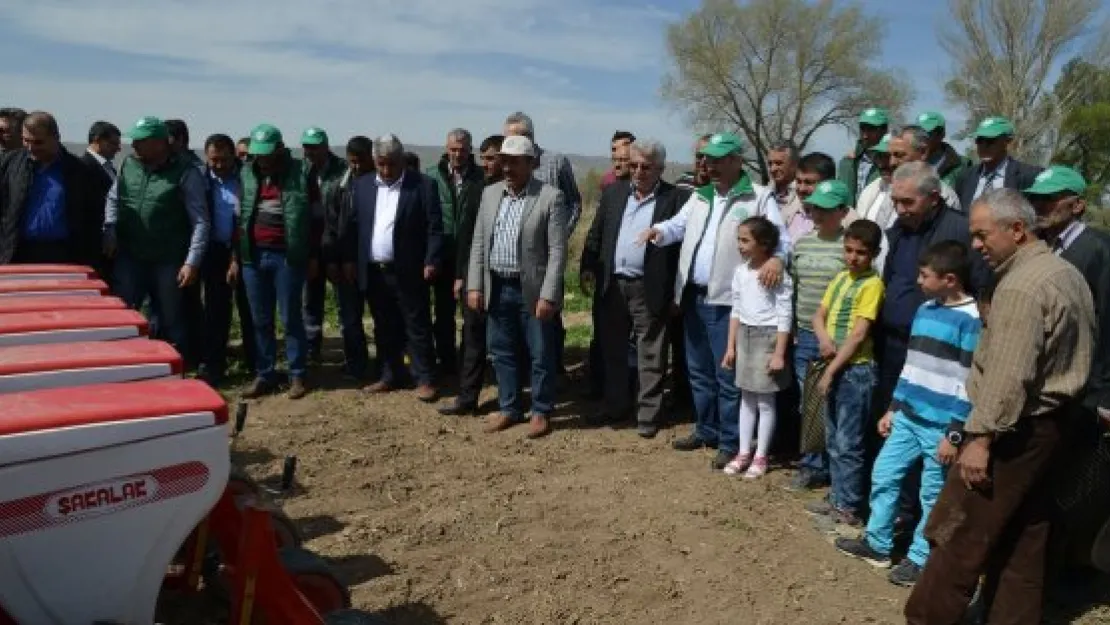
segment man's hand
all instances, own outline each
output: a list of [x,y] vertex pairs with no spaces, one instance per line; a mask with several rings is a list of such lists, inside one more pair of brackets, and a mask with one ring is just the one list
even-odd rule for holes
[[453,283],[453,294],[456,300],[461,300],[464,287],[464,281],[460,279],[456,279]]
[[892,429],[892,413],[888,410],[878,423],[878,432],[882,438],[888,438]]
[[1097,410],[1098,416],[1103,426],[1110,429],[1110,409],[1101,407],[1100,406]]
[[824,359],[829,359],[835,357],[837,350],[835,343],[830,339],[824,338],[819,340],[819,350],[820,356]]
[[434,265],[426,265],[423,271],[424,281],[430,282],[434,280],[436,276],[436,269]]
[[818,383],[817,390],[821,396],[827,396],[833,384],[833,375],[827,368],[825,372],[821,377]]
[[537,302],[535,312],[536,318],[542,321],[550,321],[557,313],[557,308],[554,303],[541,297]]
[[775,288],[780,284],[784,270],[784,263],[780,257],[772,257],[765,262],[758,272],[758,278],[760,283],[767,288]]
[[342,278],[339,265],[332,263],[327,263],[325,270],[325,276],[328,281],[334,284],[339,284]]
[[735,349],[731,344],[726,350],[721,363],[722,368],[730,370],[734,367],[736,359],[736,354]]
[[579,283],[580,291],[587,296],[592,294],[596,287],[596,282],[594,274],[592,271],[587,270],[580,273]]
[[342,278],[346,283],[353,284],[357,284],[358,280],[358,272],[356,263],[352,263],[344,263],[341,268],[342,274]]
[[197,273],[197,269],[191,265],[185,264],[180,269],[177,276],[178,288],[184,288],[196,283]]
[[640,233],[636,240],[636,245],[644,245],[649,242],[658,245],[662,240],[662,232],[657,228],[653,227],[647,229]]
[[308,263],[307,269],[306,276],[308,280],[314,280],[319,276],[320,268],[319,259],[310,259]]
[[476,312],[482,312],[483,308],[483,295],[482,291],[476,290],[470,290],[467,294],[467,304],[470,309]]
[[777,374],[785,369],[785,358],[777,353],[772,355],[768,362],[767,369],[768,373],[773,374]]
[[950,466],[955,462],[959,452],[958,448],[953,445],[947,438],[942,438],[938,447],[937,455],[937,459],[940,464],[944,466]]
[[961,477],[969,490],[978,487],[987,485],[990,481],[988,470],[990,455],[991,436],[971,435],[962,446],[957,463],[959,467]]
[[238,282],[240,270],[239,263],[234,259],[230,261],[226,274],[226,280],[228,285],[235,287]]

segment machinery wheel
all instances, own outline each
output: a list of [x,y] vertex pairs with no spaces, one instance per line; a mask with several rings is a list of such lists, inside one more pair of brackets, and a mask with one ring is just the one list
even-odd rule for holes
[[379,617],[369,613],[360,610],[350,609],[345,609],[326,614],[324,620],[325,625],[386,625],[385,621]]
[[289,548],[295,549],[300,548],[303,544],[303,537],[291,518],[287,515],[278,507],[271,505],[265,506],[270,518],[270,522],[274,533],[276,545],[279,550]]
[[298,589],[320,614],[329,614],[350,608],[350,596],[346,585],[340,582],[326,561],[310,551],[300,548],[286,548],[280,550],[279,557],[283,566],[294,582]]

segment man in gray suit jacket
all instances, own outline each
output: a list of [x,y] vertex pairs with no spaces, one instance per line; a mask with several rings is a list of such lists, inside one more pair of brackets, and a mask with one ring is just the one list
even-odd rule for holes
[[562,192],[533,178],[535,147],[524,135],[505,138],[500,150],[505,180],[489,186],[484,190],[475,227],[467,276],[467,305],[475,311],[488,310],[489,348],[497,378],[500,412],[493,417],[486,431],[497,432],[526,421],[521,399],[521,381],[518,372],[518,346],[524,342],[530,355],[532,399],[529,438],[540,438],[550,431],[550,416],[554,409],[557,370],[556,349],[558,339],[556,322],[562,299],[567,250],[566,210]]

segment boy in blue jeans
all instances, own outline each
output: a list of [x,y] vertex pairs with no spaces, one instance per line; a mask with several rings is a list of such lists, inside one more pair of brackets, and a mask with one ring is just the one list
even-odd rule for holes
[[881,568],[890,567],[894,525],[902,482],[910,468],[919,461],[923,462],[920,492],[921,515],[907,556],[890,572],[890,582],[911,587],[917,580],[928,557],[929,547],[923,533],[926,522],[944,483],[947,466],[955,460],[964,422],[971,408],[965,385],[982,326],[977,302],[964,291],[970,275],[970,262],[967,247],[957,241],[943,241],[928,248],[919,261],[918,285],[929,299],[918,309],[912,323],[906,361],[900,375],[889,410],[879,422],[879,432],[886,440],[873,468],[870,505],[871,513],[865,533],[856,539],[839,538],[834,542],[837,550]]
[[876,374],[871,334],[871,329],[879,313],[884,293],[884,283],[871,266],[880,249],[883,232],[876,223],[861,219],[850,224],[844,231],[843,240],[845,270],[840,272],[829,285],[813,319],[813,328],[818,340],[821,359],[828,361],[817,388],[827,399],[825,414],[826,446],[829,458],[831,489],[827,501],[815,501],[805,507],[808,513],[829,518],[837,525],[860,526],[866,480],[864,435]]

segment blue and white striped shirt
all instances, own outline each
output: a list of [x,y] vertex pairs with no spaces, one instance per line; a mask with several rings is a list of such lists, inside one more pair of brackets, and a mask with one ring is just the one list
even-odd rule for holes
[[954,420],[964,422],[972,409],[966,387],[973,355],[978,342],[982,326],[976,302],[970,297],[956,304],[946,305],[936,300],[927,301],[919,307],[912,323],[906,360],[894,392],[891,411],[902,412],[905,416],[945,426]]
[[520,276],[519,246],[522,216],[527,195],[513,196],[507,189],[500,204],[494,224],[493,239],[490,251],[489,260],[490,268],[493,273],[505,277],[515,278]]

